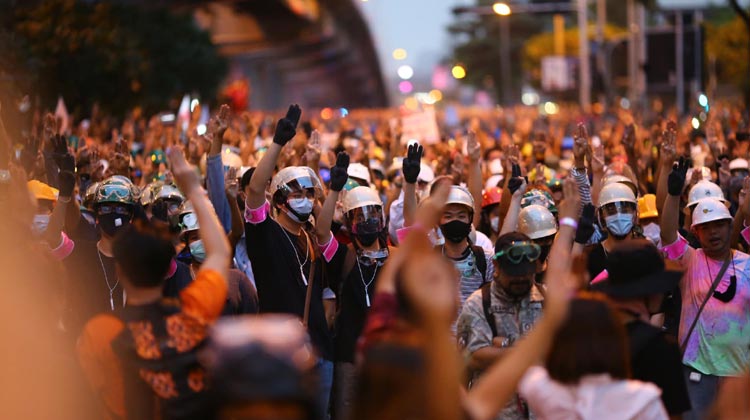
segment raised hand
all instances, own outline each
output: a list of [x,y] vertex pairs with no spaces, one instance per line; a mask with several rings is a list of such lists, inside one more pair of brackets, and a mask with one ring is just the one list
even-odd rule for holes
[[115,152],[113,156],[110,160],[110,169],[114,174],[118,175],[129,176],[130,157],[127,149],[128,148],[127,143],[124,139],[120,138],[115,142]]
[[563,182],[563,200],[558,207],[558,217],[561,221],[564,218],[568,218],[577,219],[580,207],[580,196],[576,182],[570,178],[566,178]]
[[517,164],[513,164],[511,174],[511,178],[508,183],[508,188],[511,193],[514,197],[521,196],[525,193],[526,189],[526,181],[522,174],[520,166]]
[[684,157],[680,157],[679,162],[673,163],[673,168],[668,177],[668,193],[672,196],[681,196],[685,183],[687,170],[691,165],[690,159],[685,159]]
[[177,185],[182,192],[187,196],[196,190],[201,189],[199,177],[197,173],[186,161],[183,151],[180,147],[173,147],[168,150],[168,159],[171,166],[171,172]]
[[469,131],[467,137],[467,153],[469,158],[471,162],[477,162],[481,157],[481,146],[477,140],[476,135],[473,131]]
[[633,123],[626,125],[621,142],[624,147],[628,153],[632,153],[634,150],[636,137],[635,134],[635,127]]
[[576,233],[575,242],[581,244],[586,244],[594,233],[595,208],[593,204],[587,202],[583,207]]
[[59,173],[59,197],[64,199],[66,198],[68,199],[72,197],[75,186],[76,179],[74,174],[70,171],[64,170]]
[[589,157],[591,168],[593,173],[598,174],[603,174],[605,169],[605,158],[604,145],[600,143],[592,148]]
[[50,140],[53,153],[53,159],[61,171],[75,172],[75,159],[68,149],[67,138],[61,135],[55,135]]
[[423,146],[416,143],[409,145],[406,158],[404,158],[402,165],[402,170],[404,181],[410,184],[413,184],[417,182],[421,167],[421,159],[424,151]]
[[304,157],[305,161],[308,165],[313,165],[317,164],[320,160],[321,156],[321,144],[320,135],[317,130],[313,130],[311,134],[310,138],[306,146],[306,149]]
[[296,130],[301,114],[301,110],[299,106],[295,104],[289,106],[289,108],[285,117],[280,119],[277,124],[273,140],[273,142],[281,146],[283,146],[289,142],[296,134]]
[[225,177],[225,191],[232,197],[236,198],[239,193],[239,182],[237,178],[237,167],[230,167],[227,171]]
[[348,175],[347,171],[350,161],[349,155],[345,152],[338,152],[335,166],[331,169],[330,176],[330,190],[339,192],[342,190],[348,179]]
[[663,132],[660,152],[661,154],[660,161],[663,166],[671,166],[677,157],[676,146],[676,125],[673,121],[669,121],[667,125],[667,129]]

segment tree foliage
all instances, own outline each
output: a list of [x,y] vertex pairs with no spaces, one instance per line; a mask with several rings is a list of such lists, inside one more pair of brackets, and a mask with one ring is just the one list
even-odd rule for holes
[[744,88],[746,90],[750,84],[750,79],[748,75],[750,63],[748,63],[748,44],[750,40],[748,32],[742,20],[739,16],[729,22],[721,25],[707,25],[706,31],[707,35],[706,46],[707,58],[716,60],[716,75],[718,83],[725,83]]
[[174,12],[161,7],[146,7],[133,5],[126,2],[87,2],[80,0],[50,0],[40,2],[22,3],[3,15],[2,22],[4,30],[0,30],[0,48],[13,54],[0,62],[0,73],[12,78],[23,92],[32,92],[39,96],[45,105],[51,105],[59,94],[69,103],[86,108],[96,101],[104,109],[119,113],[136,105],[152,111],[162,109],[170,100],[187,92],[196,92],[205,98],[213,98],[219,84],[226,72],[226,63],[217,53],[207,33],[196,26],[190,14]]

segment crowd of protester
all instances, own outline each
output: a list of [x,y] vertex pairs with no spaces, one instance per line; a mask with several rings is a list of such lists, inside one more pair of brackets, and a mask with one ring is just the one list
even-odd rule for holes
[[[226,104],[199,130],[200,104],[184,122],[132,112],[120,120],[96,114],[71,124],[38,112],[19,135],[10,135],[0,119],[0,203],[4,276],[3,329],[12,344],[2,353],[14,381],[2,401],[12,418],[201,419],[660,419],[750,419],[750,204],[750,171],[746,109],[717,103],[696,130],[694,118],[665,114],[648,117],[623,109],[588,115],[569,105],[553,116],[522,106],[468,116],[451,126],[440,116],[440,139],[408,138],[392,110],[365,111],[323,120],[292,104],[285,114],[232,111]],[[31,402],[41,394],[45,404]]]

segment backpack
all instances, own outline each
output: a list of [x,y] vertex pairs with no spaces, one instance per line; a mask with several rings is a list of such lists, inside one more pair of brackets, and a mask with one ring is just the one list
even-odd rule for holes
[[471,245],[471,250],[474,256],[475,261],[477,268],[480,272],[483,280],[483,283],[487,283],[486,273],[487,271],[487,261],[486,256],[482,247],[475,245]]

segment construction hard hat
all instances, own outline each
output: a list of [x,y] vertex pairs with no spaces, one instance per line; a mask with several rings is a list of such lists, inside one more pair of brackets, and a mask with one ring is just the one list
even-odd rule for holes
[[656,205],[656,196],[653,194],[647,194],[638,199],[638,211],[640,219],[646,219],[651,218],[658,217],[658,211]]
[[83,208],[91,210],[93,207],[94,201],[96,196],[96,192],[99,186],[100,182],[95,182],[90,184],[87,188],[83,197],[82,204]]
[[384,206],[377,192],[371,188],[363,186],[358,186],[346,192],[346,194],[342,201],[342,209],[345,214],[357,208],[369,206]]
[[185,199],[184,195],[182,194],[176,186],[169,184],[163,184],[157,192],[153,200],[165,199],[163,200],[173,200],[183,202]]
[[691,227],[694,227],[698,225],[719,220],[732,220],[732,216],[724,203],[713,198],[699,199],[692,215],[692,222]]
[[638,192],[638,187],[629,177],[622,175],[617,174],[613,174],[606,177],[602,180],[602,185],[605,186],[611,183],[621,183],[626,185],[632,189],[636,196]]
[[488,189],[483,192],[483,197],[482,208],[484,208],[491,205],[500,203],[502,196],[502,188],[498,187],[493,187]]
[[687,206],[690,207],[697,204],[699,200],[706,198],[711,198],[727,203],[722,190],[721,187],[710,181],[705,180],[701,180],[694,185],[690,190],[688,194],[688,202]]
[[134,188],[132,184],[129,185],[114,177],[110,177],[99,184],[96,190],[94,201],[94,205],[105,203],[118,203],[132,206],[136,204],[138,198],[134,192]]
[[290,192],[307,189],[314,189],[317,198],[322,194],[322,189],[320,181],[318,177],[312,169],[306,166],[290,166],[279,171],[272,179],[270,188],[270,192],[275,198],[279,192],[285,198]]
[[418,181],[428,183],[432,182],[435,178],[435,174],[432,168],[426,163],[422,162],[420,165],[420,172],[418,176]]
[[599,194],[599,198],[598,207],[602,207],[610,203],[623,202],[631,203],[635,205],[637,202],[635,195],[632,189],[623,183],[615,182],[603,186]]
[[487,180],[485,183],[485,189],[488,189],[496,187],[504,180],[504,176],[501,174],[497,174],[495,175],[491,175]]
[[360,180],[366,181],[367,185],[371,183],[371,177],[369,169],[364,165],[360,163],[351,163],[348,167],[347,172],[348,176]]
[[733,170],[748,170],[750,167],[747,160],[742,158],[736,158],[729,163],[729,167],[730,171]]
[[239,170],[242,166],[242,160],[240,156],[236,153],[232,152],[228,147],[227,149],[223,150],[221,154],[222,164],[225,167],[237,168]]
[[180,237],[191,231],[195,231],[200,229],[198,221],[197,216],[194,212],[192,204],[189,200],[184,201],[180,208],[179,215]]
[[59,190],[48,185],[40,181],[36,180],[28,181],[27,185],[29,192],[33,195],[35,199],[40,200],[45,200],[56,201],[58,198]]
[[538,239],[550,236],[556,234],[558,230],[558,226],[554,215],[545,207],[538,205],[530,205],[520,211],[518,221],[518,231],[528,236],[532,239]]
[[474,212],[474,202],[473,198],[471,194],[466,188],[460,186],[452,185],[446,202],[446,206],[450,204],[457,204],[462,205],[468,207],[470,211]]
[[551,195],[547,192],[539,189],[532,189],[524,194],[521,201],[521,208],[536,204],[547,208],[551,213],[556,213],[557,211],[554,200]]

